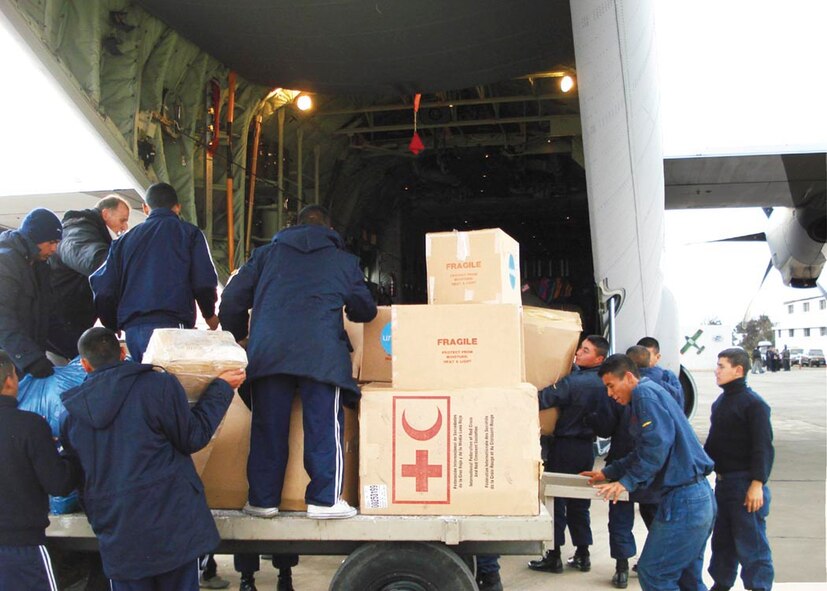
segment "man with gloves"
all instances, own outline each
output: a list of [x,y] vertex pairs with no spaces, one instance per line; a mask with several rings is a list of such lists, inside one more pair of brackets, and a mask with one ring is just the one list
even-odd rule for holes
[[0,348],[7,351],[19,374],[30,374],[38,378],[47,377],[53,373],[53,366],[46,356],[51,299],[50,269],[46,262],[55,252],[63,234],[61,221],[52,211],[38,207],[25,216],[17,230],[9,230],[0,234]]

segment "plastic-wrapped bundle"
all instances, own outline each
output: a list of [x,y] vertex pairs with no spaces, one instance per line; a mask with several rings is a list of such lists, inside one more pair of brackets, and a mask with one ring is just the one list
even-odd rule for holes
[[61,400],[61,394],[84,381],[86,373],[80,363],[80,358],[75,358],[72,362],[63,367],[55,367],[52,375],[45,378],[35,378],[28,374],[19,382],[18,403],[18,409],[33,412],[42,416],[46,419],[52,430],[53,436],[58,437],[60,429],[60,417],[65,410]]
[[231,333],[220,331],[209,331],[186,329],[156,329],[153,333],[143,357],[143,363],[150,363],[161,367],[178,378],[191,402],[197,401],[205,389],[218,376],[226,370],[247,368],[247,352],[236,343]]
[[[60,429],[60,419],[65,410],[61,398],[62,393],[79,384],[85,379],[86,373],[80,363],[80,359],[76,358],[69,364],[63,367],[55,367],[54,372],[51,376],[44,378],[35,378],[28,374],[19,382],[18,403],[18,408],[38,414],[44,417],[50,425],[53,436],[58,438]],[[79,510],[79,503],[77,490],[64,497],[56,496],[50,496],[50,513],[55,514],[62,514],[71,513]]]

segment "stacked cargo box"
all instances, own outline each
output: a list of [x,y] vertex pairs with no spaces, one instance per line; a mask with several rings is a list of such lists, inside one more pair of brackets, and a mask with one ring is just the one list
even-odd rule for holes
[[[519,270],[519,244],[499,229],[431,234],[426,237],[426,252],[429,305],[392,306],[389,336],[386,317],[381,320],[379,347],[388,340],[385,381],[364,386],[360,412],[360,510],[365,514],[456,515],[535,515],[538,511],[538,482],[540,471],[539,429],[536,386],[525,382],[525,364]],[[360,376],[375,376],[366,360],[376,358],[375,327],[365,326]]]

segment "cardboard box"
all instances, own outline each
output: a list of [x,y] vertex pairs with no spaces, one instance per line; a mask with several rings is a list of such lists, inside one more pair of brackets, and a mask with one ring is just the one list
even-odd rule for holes
[[[205,488],[208,506],[213,509],[241,509],[247,501],[248,488],[247,475],[251,421],[251,413],[237,395],[229,409],[218,434],[206,448],[193,455],[194,464],[205,463],[200,475]],[[309,477],[303,467],[303,434],[301,401],[298,395],[294,398],[290,420],[289,457],[282,494],[281,511],[306,511],[306,506],[304,499]],[[358,506],[358,424],[356,411],[345,408],[344,419],[344,471],[343,496],[351,505]],[[208,451],[207,459],[204,463],[198,456]]]
[[458,231],[426,234],[426,260],[429,304],[500,303],[521,304],[521,290],[519,260],[519,244],[499,228],[462,232]]
[[344,328],[350,342],[352,350],[350,354],[352,365],[352,376],[355,380],[359,379],[363,354],[364,324],[352,322],[346,318],[343,311],[343,322]]
[[246,368],[248,362],[246,352],[235,340],[230,332],[171,328],[167,329],[154,329],[143,358],[143,363],[160,366],[177,378],[183,387],[190,402],[197,401],[208,385],[219,375],[227,370]]
[[405,390],[391,387],[386,384],[371,384],[364,387],[360,411],[360,461],[361,512],[365,514],[394,515],[537,515],[539,508],[538,493],[541,468],[536,388],[529,384],[495,388]]
[[521,306],[508,304],[476,304],[472,305],[426,305],[392,306],[393,357],[392,366],[394,388],[417,389],[471,387],[514,386],[524,382],[522,342]]
[[523,324],[525,363],[525,380],[540,389],[553,384],[570,373],[582,328],[579,313],[525,306],[523,306]]
[[361,368],[359,380],[363,382],[392,382],[392,348],[391,344],[392,318],[391,306],[379,306],[377,310],[377,315],[374,320],[364,325],[364,345],[362,351]]

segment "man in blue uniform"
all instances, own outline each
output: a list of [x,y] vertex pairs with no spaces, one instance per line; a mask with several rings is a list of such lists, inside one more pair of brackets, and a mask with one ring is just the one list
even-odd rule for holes
[[707,591],[702,579],[703,554],[715,517],[715,501],[705,476],[712,471],[713,463],[704,451],[678,404],[664,389],[647,378],[641,378],[637,366],[628,356],[619,354],[608,357],[598,371],[610,397],[622,405],[631,405],[629,429],[635,440],[635,448],[631,453],[607,466],[601,471],[587,471],[582,474],[590,477],[592,483],[611,481],[597,485],[598,494],[611,501],[617,501],[620,494],[649,486],[661,495],[655,518],[651,525],[638,566],[639,579],[643,591],[659,591],[677,589],[684,591]]
[[0,589],[19,591],[58,591],[48,552],[45,546],[49,507],[48,495],[66,495],[74,489],[80,479],[80,466],[70,459],[59,455],[48,424],[40,415],[17,409],[18,380],[15,366],[7,353],[0,350]]
[[[620,501],[610,504],[608,528],[609,532],[610,556],[616,560],[616,569],[611,582],[617,588],[624,588],[628,587],[629,567],[629,559],[637,554],[637,547],[633,532],[635,516],[635,503],[637,503],[642,517],[648,529],[654,519],[659,498],[656,492],[648,488],[642,488],[630,493],[630,501]],[[631,414],[631,407],[615,404],[608,408],[613,411],[607,415],[593,413],[587,417],[587,422],[594,428],[596,435],[613,440],[606,458],[607,466],[627,455],[634,449],[634,439],[629,429]],[[647,377],[657,383],[661,382],[663,369],[656,367],[649,367],[650,359],[650,351],[643,346],[634,346],[627,349],[626,354],[637,366],[642,377]],[[678,392],[668,390],[669,386],[662,386],[678,401]]]
[[105,328],[96,327],[85,331],[78,343],[83,367],[89,374],[85,382],[61,395],[67,414],[62,427],[62,438],[69,452],[77,455],[84,470],[83,503],[90,523],[98,539],[105,573],[110,579],[113,591],[195,591],[199,589],[198,558],[214,550],[219,542],[219,534],[207,505],[203,487],[190,457],[209,442],[231,402],[234,392],[244,379],[244,370],[225,371],[209,385],[196,404],[190,409],[184,390],[176,378],[151,366],[123,361],[124,354],[114,333]]
[[48,209],[36,208],[25,216],[18,230],[10,230],[0,233],[0,345],[10,356],[20,375],[29,374],[39,379],[53,374],[53,365],[46,356],[49,319],[52,296],[49,267],[46,262],[55,252],[62,237],[62,226],[58,217]]
[[[593,428],[584,420],[588,414],[600,411],[603,415],[611,412],[604,409],[612,403],[606,396],[606,390],[596,371],[608,353],[609,344],[601,335],[589,335],[582,342],[575,355],[575,363],[578,370],[539,392],[540,409],[557,408],[560,412],[553,430],[554,436],[546,450],[545,471],[574,474],[593,469],[594,462],[593,442],[595,434]],[[593,543],[589,513],[590,501],[586,499],[572,499],[554,498],[554,523],[555,537],[553,550],[548,550],[541,559],[529,561],[529,569],[557,573],[563,570],[560,547],[565,543],[565,531],[567,524],[576,552],[568,561],[568,565],[584,572],[590,571],[590,555],[589,546]]]
[[114,331],[126,330],[126,343],[133,360],[140,362],[155,328],[194,328],[196,319],[195,306],[196,302],[209,328],[215,330],[219,323],[214,309],[217,299],[217,277],[203,233],[195,226],[178,218],[181,208],[175,188],[165,183],[156,183],[146,191],[144,210],[149,214],[147,220],[114,242],[104,264],[90,278],[97,313],[103,325]]
[[287,228],[278,233],[270,244],[256,249],[251,258],[229,282],[223,293],[219,316],[223,326],[240,341],[248,335],[249,309],[253,309],[247,346],[252,407],[252,423],[248,469],[249,493],[246,513],[260,517],[272,517],[277,514],[287,464],[290,411],[295,390],[302,395],[304,435],[304,464],[310,477],[305,497],[310,518],[329,519],[353,517],[357,511],[341,498],[343,471],[343,400],[357,398],[360,392],[353,378],[347,337],[343,326],[342,307],[351,321],[368,322],[378,313],[356,258],[345,251],[341,237],[330,226],[329,214],[322,206],[310,205],[299,213],[299,225]]
[[770,492],[766,484],[774,461],[773,437],[770,419],[770,408],[762,398],[747,386],[745,377],[750,367],[747,352],[737,347],[719,352],[716,370],[716,382],[724,390],[712,406],[710,431],[704,448],[715,463],[716,480],[715,495],[719,510],[712,536],[712,556],[708,571],[715,582],[713,591],[728,591],[734,584],[739,565],[745,589],[768,591],[772,586],[774,574],[771,552],[766,533],[766,521],[770,506]]
[[685,397],[678,376],[670,370],[665,368],[659,368],[658,364],[661,358],[660,347],[659,343],[655,338],[646,336],[640,339],[637,344],[649,350],[650,354],[650,360],[649,365],[653,368],[657,367],[662,373],[660,380],[652,380],[665,388],[670,393],[677,392],[679,397],[678,400],[679,406],[684,410],[684,401]]

